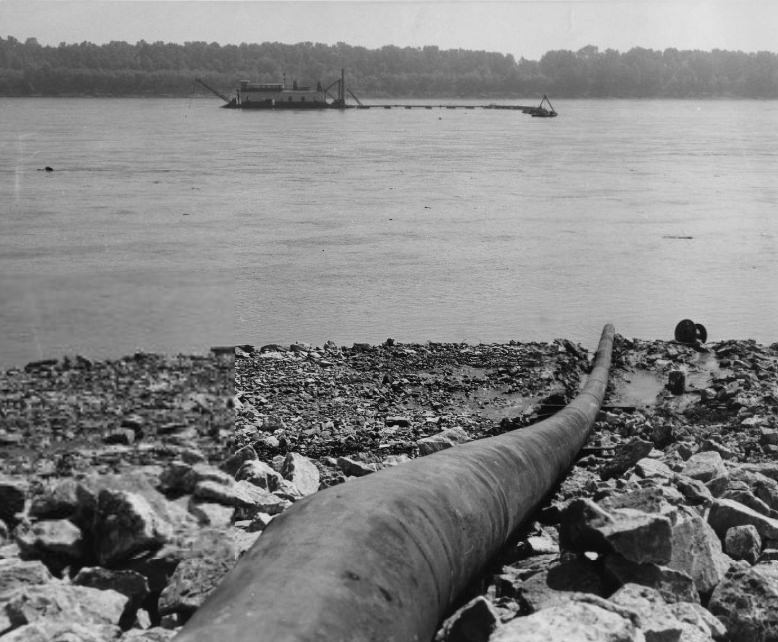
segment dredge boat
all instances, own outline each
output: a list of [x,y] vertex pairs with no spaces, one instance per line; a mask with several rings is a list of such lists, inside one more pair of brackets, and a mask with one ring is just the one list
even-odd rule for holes
[[[229,98],[215,89],[199,78],[194,80],[226,102],[222,107],[232,109],[279,110],[362,109],[378,108],[431,109],[435,107],[449,109],[495,109],[520,111],[533,117],[550,118],[558,116],[545,93],[538,106],[489,104],[485,105],[442,104],[438,105],[420,104],[396,104],[364,105],[345,84],[345,70],[341,69],[340,77],[325,88],[319,81],[315,88],[308,86],[301,86],[295,81],[288,88],[285,75],[282,83],[253,83],[246,80],[240,81],[233,97]],[[355,101],[356,105],[346,103],[347,94]],[[330,91],[337,86],[337,94],[333,95]]]
[[[331,108],[342,109],[352,106],[346,104],[346,92],[356,101],[358,106],[363,106],[357,97],[345,87],[345,72],[341,69],[341,77],[325,88],[318,82],[315,88],[308,86],[300,86],[295,79],[291,88],[287,86],[285,77],[282,83],[253,83],[243,79],[236,89],[234,97],[228,98],[207,84],[199,78],[195,79],[198,83],[225,101],[224,108],[239,109],[324,109]],[[329,91],[337,84],[337,96],[332,96]]]

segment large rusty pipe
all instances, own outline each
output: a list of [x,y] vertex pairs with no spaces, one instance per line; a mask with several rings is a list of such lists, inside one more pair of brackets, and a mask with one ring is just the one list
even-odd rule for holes
[[327,489],[301,501],[275,519],[175,638],[180,642],[201,641],[428,641],[457,597],[568,470],[586,439],[604,398],[615,330],[611,324],[604,327],[592,371],[581,393],[567,407],[543,422],[491,438],[475,441]]

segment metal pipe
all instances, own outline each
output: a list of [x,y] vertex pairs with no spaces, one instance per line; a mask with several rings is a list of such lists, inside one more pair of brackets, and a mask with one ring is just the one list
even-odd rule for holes
[[491,438],[475,441],[326,489],[301,501],[276,518],[197,611],[176,638],[179,642],[202,641],[370,641],[429,641],[456,598],[568,470],[585,441],[604,397],[611,357],[614,329],[610,324],[604,327],[592,371],[581,393],[568,406],[543,422]]

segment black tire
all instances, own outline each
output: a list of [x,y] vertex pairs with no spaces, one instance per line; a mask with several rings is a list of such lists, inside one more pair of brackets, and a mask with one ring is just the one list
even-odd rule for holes
[[684,319],[678,323],[675,329],[675,340],[681,343],[690,344],[694,344],[697,340],[697,328],[694,322],[689,319]]
[[695,324],[696,332],[697,339],[702,343],[706,343],[707,339],[707,331],[705,327],[700,323]]

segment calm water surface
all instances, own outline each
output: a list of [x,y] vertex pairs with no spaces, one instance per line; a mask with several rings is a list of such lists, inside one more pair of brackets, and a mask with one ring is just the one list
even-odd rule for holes
[[[0,366],[74,352],[95,356],[118,356],[134,350],[201,351],[221,343],[381,341],[390,336],[402,341],[498,341],[570,337],[592,346],[606,320],[627,336],[670,337],[676,321],[687,316],[706,325],[711,339],[752,337],[767,343],[778,340],[778,219],[778,101],[555,101],[558,119],[534,119],[517,112],[482,110],[388,110],[258,113],[223,110],[212,100],[0,99]],[[49,164],[54,173],[36,171]]]

